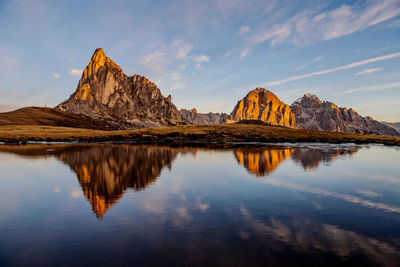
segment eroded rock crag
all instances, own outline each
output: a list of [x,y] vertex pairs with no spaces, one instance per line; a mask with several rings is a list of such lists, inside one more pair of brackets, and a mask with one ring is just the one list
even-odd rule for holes
[[163,126],[187,124],[187,122],[173,103],[170,96],[165,98],[155,84],[151,82],[146,78],[138,75],[128,76],[124,74],[120,66],[115,63],[105,55],[103,49],[99,48],[95,51],[88,65],[84,70],[75,92],[71,95],[69,99],[55,107],[60,110],[72,113],[85,115],[97,120],[104,120],[113,122],[116,128],[125,129],[134,128]]
[[248,93],[246,96],[237,103],[226,122],[231,123],[237,122],[241,120],[258,120],[274,125],[278,125],[295,128],[296,124],[295,115],[291,111],[290,107],[279,99],[276,95],[269,91],[263,88],[256,88]]
[[339,107],[334,103],[326,101],[321,101],[317,96],[310,94],[305,94],[304,96],[298,99],[291,105],[291,109],[296,117],[296,123],[299,128],[317,130],[332,131],[348,133],[376,134],[381,135],[399,135],[399,133],[394,129],[369,117],[362,117],[357,112],[350,108]]

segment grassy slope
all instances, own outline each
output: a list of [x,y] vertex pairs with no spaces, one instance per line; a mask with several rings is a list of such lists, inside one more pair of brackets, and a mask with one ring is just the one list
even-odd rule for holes
[[287,128],[285,127],[245,124],[229,124],[227,125],[194,125],[122,131],[106,131],[60,127],[46,126],[0,126],[0,141],[7,142],[42,141],[81,141],[85,142],[108,141],[132,141],[156,143],[164,143],[177,142],[190,143],[199,142],[206,143],[215,142],[219,143],[234,142],[314,142],[341,143],[379,143],[387,145],[395,145],[400,146],[400,137],[351,134],[338,133]]
[[104,123],[99,121],[95,121],[85,116],[68,113],[57,110],[52,108],[30,107],[26,107],[14,111],[8,112],[0,113],[0,125],[42,125],[51,126],[72,127],[77,128],[100,129],[104,129],[106,128]]

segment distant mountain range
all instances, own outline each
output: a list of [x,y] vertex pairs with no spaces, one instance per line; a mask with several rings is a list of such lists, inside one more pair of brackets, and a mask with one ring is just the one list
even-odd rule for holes
[[228,114],[224,113],[198,113],[196,109],[194,108],[190,110],[185,109],[181,109],[180,111],[184,119],[185,119],[195,124],[221,124],[226,123],[227,117],[228,119]]
[[295,115],[298,127],[305,129],[309,129],[341,132],[350,133],[376,134],[387,135],[398,135],[399,133],[394,129],[369,117],[362,117],[357,112],[350,108],[350,109],[339,107],[334,103],[326,101],[322,102],[317,96],[310,94],[305,94],[304,96],[298,99],[291,105],[291,109]]
[[128,76],[124,74],[120,66],[107,57],[102,48],[97,48],[83,72],[80,80],[74,93],[66,100],[53,109],[32,107],[5,113],[0,113],[0,125],[20,124],[60,126],[99,129],[129,129],[194,124],[213,124],[234,123],[243,120],[259,120],[272,125],[278,125],[287,127],[340,132],[386,135],[400,135],[400,123],[381,123],[369,117],[362,117],[355,110],[336,106],[333,102],[321,101],[316,95],[306,94],[297,100],[290,106],[282,101],[272,92],[263,88],[257,88],[252,90],[237,103],[230,114],[222,113],[198,113],[195,108],[190,110],[184,109],[178,110],[172,101],[171,96],[164,97],[159,88],[145,77],[138,75]]
[[389,122],[381,122],[384,124],[394,129],[398,132],[400,133],[400,122],[391,123]]

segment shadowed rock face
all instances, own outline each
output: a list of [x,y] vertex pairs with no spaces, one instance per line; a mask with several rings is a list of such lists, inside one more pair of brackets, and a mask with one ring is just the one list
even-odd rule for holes
[[307,94],[295,101],[291,106],[291,110],[295,114],[297,126],[304,129],[332,131],[351,133],[377,134],[382,135],[400,135],[397,131],[390,127],[372,119],[371,117],[362,117],[352,109],[343,108],[338,106],[331,102],[326,101],[322,102],[316,95]]
[[244,98],[237,103],[226,122],[229,123],[237,122],[241,120],[258,120],[275,125],[279,125],[289,127],[296,127],[296,123],[294,114],[291,111],[290,107],[279,99],[276,95],[269,91],[265,89],[261,88],[256,88],[248,93]]
[[387,122],[380,122],[394,129],[398,132],[400,133],[400,122],[393,122],[395,123]]
[[155,84],[151,82],[146,78],[138,75],[130,76],[125,75],[120,67],[104,54],[103,49],[98,48],[94,53],[88,65],[84,70],[75,92],[71,95],[69,99],[58,105],[56,108],[67,112],[86,115],[94,119],[111,121],[122,129],[148,127],[155,127],[163,125],[172,125],[187,124],[181,114],[171,100],[171,96],[165,98]]
[[182,109],[180,111],[184,119],[185,119],[192,123],[197,124],[221,124],[225,123],[228,117],[228,114],[224,113],[198,113],[196,109],[195,110],[194,108],[190,110]]

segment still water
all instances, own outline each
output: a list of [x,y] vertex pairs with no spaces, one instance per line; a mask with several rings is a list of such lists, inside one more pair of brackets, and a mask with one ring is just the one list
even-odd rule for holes
[[279,146],[223,149],[185,148],[107,144],[99,145],[73,145],[58,145],[0,146],[0,266],[85,266],[94,265],[115,266],[119,265],[152,266],[202,266],[206,265],[225,266],[341,265],[362,266],[372,265],[400,266],[400,149],[381,146],[319,145]]

